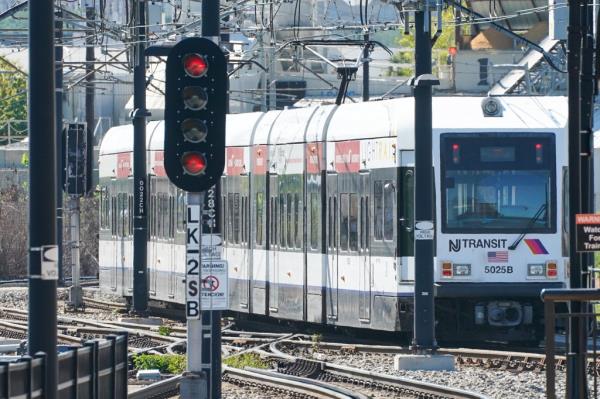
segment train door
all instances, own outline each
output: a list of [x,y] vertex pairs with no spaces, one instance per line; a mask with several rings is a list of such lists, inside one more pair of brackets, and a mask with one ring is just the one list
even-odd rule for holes
[[370,255],[370,213],[369,209],[370,189],[370,177],[368,173],[360,174],[360,185],[359,224],[359,244],[358,248],[359,252],[359,320],[366,323],[370,322],[371,304],[371,289],[372,269]]
[[171,185],[169,185],[169,240],[168,251],[169,273],[167,277],[167,295],[169,299],[173,299],[175,295],[175,276],[176,272],[175,263],[176,259],[175,254],[175,240],[176,234],[177,212],[176,202],[177,194],[177,190]]
[[326,296],[327,318],[330,320],[337,320],[338,316],[338,232],[339,228],[338,221],[338,178],[337,174],[331,174],[327,176],[327,245],[328,249],[327,254],[327,271]]
[[[134,230],[133,225],[134,199],[132,194],[127,194],[126,196],[128,208],[127,211],[127,227],[126,231],[128,240],[127,249],[128,247],[127,255],[128,261],[126,267],[123,271],[123,278],[126,282],[127,292],[133,292],[133,238]],[[128,184],[130,189],[133,188],[133,182],[131,178]],[[128,266],[131,265],[131,268]]]
[[117,206],[118,216],[118,234],[117,232],[118,240],[119,252],[118,262],[122,286],[124,292],[127,286],[125,278],[126,270],[126,233],[125,229],[128,216],[126,211],[127,207],[127,194],[123,193],[119,193],[118,196]]
[[249,233],[250,229],[248,196],[248,184],[247,186],[248,177],[244,176],[240,178],[241,188],[240,206],[241,226],[241,236],[240,253],[239,255],[241,260],[239,264],[241,269],[240,277],[241,281],[239,297],[239,305],[241,309],[248,309],[249,305],[249,287],[250,283],[249,266]]
[[281,231],[280,217],[281,213],[278,189],[278,176],[270,174],[269,177],[269,191],[270,219],[270,247],[268,253],[268,273],[269,281],[268,285],[269,297],[269,312],[278,312],[279,296],[279,260],[280,238],[280,229]]
[[113,195],[110,198],[110,214],[111,222],[111,242],[112,262],[111,266],[113,269],[110,276],[111,280],[110,284],[113,291],[117,291],[117,277],[120,272],[119,265],[118,253],[117,218],[117,196]]
[[158,249],[159,245],[158,241],[160,236],[160,231],[162,224],[161,210],[160,205],[162,204],[162,200],[160,194],[158,194],[156,180],[155,178],[150,181],[150,191],[151,195],[150,204],[152,216],[152,223],[150,237],[150,242],[148,242],[148,276],[150,281],[148,283],[148,290],[150,295],[156,295],[156,267],[158,259]]
[[399,185],[398,196],[399,194],[398,219],[400,222],[398,225],[398,239],[401,268],[401,280],[406,281],[414,281],[414,240],[413,236],[414,214],[414,152],[410,151],[401,151],[401,165],[399,175]]

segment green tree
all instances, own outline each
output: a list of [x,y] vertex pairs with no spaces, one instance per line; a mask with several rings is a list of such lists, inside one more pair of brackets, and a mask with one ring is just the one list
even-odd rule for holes
[[[27,121],[27,75],[17,67],[5,59],[0,57],[0,135],[7,136],[7,128],[6,122],[12,120],[16,120]],[[12,135],[27,135],[27,126],[25,121],[20,123],[12,123]],[[1,145],[6,143],[0,142]]]
[[[406,35],[401,32],[395,43],[402,49],[391,56],[391,62],[395,64],[411,64],[396,67],[392,66],[388,72],[388,76],[411,76],[414,72],[414,52],[415,42],[414,29],[411,29],[410,34]],[[448,47],[457,47],[454,35],[454,27],[447,26],[455,20],[452,8],[446,8],[442,13],[442,31],[440,35],[437,39],[432,49],[433,53],[432,60],[434,64],[434,74],[436,69],[435,67],[442,59],[445,60],[448,54]],[[432,23],[432,32],[435,32],[437,28],[435,23]]]

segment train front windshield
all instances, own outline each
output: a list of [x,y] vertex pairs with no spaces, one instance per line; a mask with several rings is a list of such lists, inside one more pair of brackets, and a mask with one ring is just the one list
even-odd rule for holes
[[533,134],[504,133],[458,134],[441,134],[442,218],[442,232],[447,233],[517,233],[530,232],[549,233],[555,231],[556,217],[555,150],[554,135],[545,133]]

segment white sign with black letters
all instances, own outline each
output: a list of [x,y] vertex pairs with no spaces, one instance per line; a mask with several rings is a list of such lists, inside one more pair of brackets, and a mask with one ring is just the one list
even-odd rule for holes
[[186,319],[200,319],[200,292],[201,286],[200,263],[200,210],[198,205],[187,205],[186,261]]
[[418,221],[415,223],[414,236],[414,240],[434,240],[434,225],[432,221]]

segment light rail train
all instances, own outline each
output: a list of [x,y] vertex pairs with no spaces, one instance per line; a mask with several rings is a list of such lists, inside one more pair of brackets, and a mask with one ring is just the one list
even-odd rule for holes
[[[219,226],[223,239],[223,258],[229,262],[230,309],[239,313],[328,325],[401,332],[412,331],[414,283],[414,103],[412,97],[336,106],[330,105],[227,116],[226,168],[220,186]],[[434,266],[437,333],[440,339],[497,339],[527,342],[541,337],[543,310],[539,297],[540,289],[564,287],[568,281],[567,225],[564,189],[567,176],[567,110],[565,97],[433,97],[433,155],[435,187]],[[110,128],[100,148],[100,279],[103,290],[127,297],[132,297],[133,127],[129,125]],[[162,166],[164,125],[162,121],[147,124],[148,209],[148,263],[150,299],[168,305],[184,303],[185,231],[186,194],[169,183]]]

